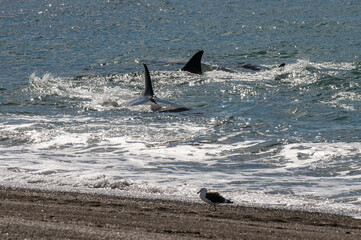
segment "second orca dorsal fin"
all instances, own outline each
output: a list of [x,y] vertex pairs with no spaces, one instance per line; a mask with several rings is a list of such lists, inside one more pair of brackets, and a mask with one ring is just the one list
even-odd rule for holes
[[154,95],[154,94],[153,90],[150,76],[149,71],[146,64],[143,64],[144,68],[145,80],[145,88],[143,93],[142,96],[149,96],[153,97]]
[[196,74],[202,74],[201,63],[202,56],[203,54],[203,50],[201,50],[192,56],[192,57],[181,70],[183,71],[187,71]]

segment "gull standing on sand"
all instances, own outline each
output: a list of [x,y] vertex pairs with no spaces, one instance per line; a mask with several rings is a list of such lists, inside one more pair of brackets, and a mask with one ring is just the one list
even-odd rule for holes
[[214,206],[214,210],[216,211],[216,204],[223,203],[233,203],[232,201],[228,200],[223,197],[217,192],[207,192],[207,190],[206,188],[202,188],[197,194],[201,193],[200,194],[200,198],[205,202]]

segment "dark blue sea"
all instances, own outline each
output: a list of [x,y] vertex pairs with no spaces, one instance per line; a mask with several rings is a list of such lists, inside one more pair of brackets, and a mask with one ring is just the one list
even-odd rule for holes
[[[105,1],[85,0],[72,1],[46,0],[19,1],[1,0],[0,8],[0,185],[5,186],[86,192],[98,192],[115,195],[129,194],[159,198],[171,198],[193,201],[200,201],[196,193],[202,187],[218,191],[240,205],[261,206],[329,212],[361,217],[361,2],[357,0],[322,0],[304,1],[294,0],[210,1],[144,0],[140,1],[112,0]],[[190,112],[156,113],[146,107],[136,108],[124,107],[124,103],[140,95],[144,85],[143,62],[149,67],[156,96],[190,108]],[[203,75],[198,75],[178,70],[199,50],[204,50],[202,62]],[[259,66],[263,69],[258,71],[241,68],[242,61]]]

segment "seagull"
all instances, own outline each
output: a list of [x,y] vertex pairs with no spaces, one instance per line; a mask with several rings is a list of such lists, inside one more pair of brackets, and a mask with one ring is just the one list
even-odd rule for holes
[[207,192],[207,190],[206,188],[202,188],[197,194],[201,193],[200,194],[200,198],[205,202],[214,206],[214,210],[216,211],[216,204],[223,203],[233,203],[232,201],[228,200],[223,197],[217,192]]

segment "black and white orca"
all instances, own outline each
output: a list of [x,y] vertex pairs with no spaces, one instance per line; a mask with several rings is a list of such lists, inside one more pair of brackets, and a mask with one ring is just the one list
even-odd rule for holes
[[144,91],[140,96],[129,101],[124,104],[124,106],[128,107],[140,105],[150,105],[151,110],[154,112],[180,112],[190,110],[190,109],[171,102],[161,99],[156,97],[153,90],[150,74],[146,64],[143,64],[144,68],[145,80],[145,87]]

